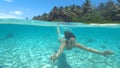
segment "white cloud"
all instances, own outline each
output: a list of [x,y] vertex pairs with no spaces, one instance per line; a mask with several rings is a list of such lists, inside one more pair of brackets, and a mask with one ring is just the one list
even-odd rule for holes
[[14,14],[18,15],[22,15],[24,13],[21,11],[14,11]]
[[13,2],[13,0],[4,0],[2,1],[9,2]]
[[14,10],[16,11],[4,12],[0,12],[0,18],[21,18],[19,19],[23,18],[22,14],[24,13],[22,11]]
[[22,11],[16,10],[17,11],[13,11],[9,12],[9,14],[20,15],[24,14],[23,13]]
[[21,19],[22,17],[10,14],[2,13],[0,13],[0,18],[17,18]]

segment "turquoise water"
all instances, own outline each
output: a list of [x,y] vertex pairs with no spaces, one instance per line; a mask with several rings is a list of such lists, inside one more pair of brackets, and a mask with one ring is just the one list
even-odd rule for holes
[[[0,24],[0,67],[3,68],[120,68],[120,59],[119,61],[120,55],[120,27],[116,26],[108,27],[102,27],[98,26],[94,27],[84,27],[80,25],[76,25],[81,27],[60,26],[60,29],[62,33],[66,30],[70,30],[71,31],[75,34],[77,38],[77,42],[78,42],[83,45],[100,50],[110,50],[114,51],[115,54],[110,56],[104,57],[100,55],[94,54],[90,52],[85,51],[77,48],[75,48],[71,50],[64,50],[63,54],[58,58],[56,62],[53,62],[49,60],[51,55],[56,51],[58,50],[60,44],[59,43],[56,30],[56,26],[41,26],[29,25],[11,24]],[[43,21],[42,24],[44,23]]]

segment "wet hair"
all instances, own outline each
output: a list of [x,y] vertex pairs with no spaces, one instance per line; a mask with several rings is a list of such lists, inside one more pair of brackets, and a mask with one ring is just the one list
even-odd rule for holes
[[74,38],[76,38],[74,34],[73,33],[69,31],[65,31],[64,34],[66,39],[68,40],[73,37]]

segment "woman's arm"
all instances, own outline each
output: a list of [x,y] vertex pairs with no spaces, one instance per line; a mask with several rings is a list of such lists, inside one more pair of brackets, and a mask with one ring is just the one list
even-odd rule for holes
[[61,33],[58,25],[57,28],[57,32],[59,36]]
[[62,54],[64,47],[65,49],[65,44],[66,43],[62,44],[56,54],[57,58],[58,57]]
[[66,44],[64,43],[62,43],[62,44],[57,52],[58,53],[56,53],[51,56],[51,60],[55,61],[62,53],[64,48],[65,48]]
[[81,45],[77,43],[76,42],[75,46],[81,49],[83,49],[97,54],[104,55],[104,56],[113,54],[113,52],[108,50],[106,51],[99,51],[95,49],[84,46]]

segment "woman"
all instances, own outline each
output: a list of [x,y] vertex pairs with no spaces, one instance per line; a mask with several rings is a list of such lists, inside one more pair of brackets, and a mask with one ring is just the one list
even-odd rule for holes
[[70,31],[66,31],[65,30],[64,35],[61,35],[59,27],[57,27],[57,29],[58,35],[60,39],[59,39],[61,44],[59,50],[56,52],[58,53],[56,53],[51,56],[51,60],[54,61],[60,56],[63,51],[64,47],[65,48],[69,50],[75,47],[85,50],[98,54],[103,55],[104,56],[113,54],[113,52],[108,50],[104,51],[99,51],[95,49],[91,48],[81,45],[75,41],[76,39],[75,35],[71,32]]

